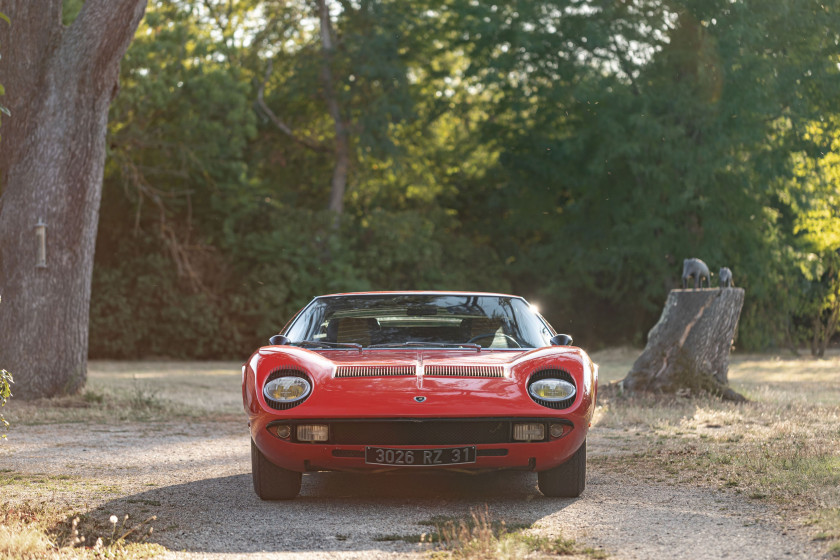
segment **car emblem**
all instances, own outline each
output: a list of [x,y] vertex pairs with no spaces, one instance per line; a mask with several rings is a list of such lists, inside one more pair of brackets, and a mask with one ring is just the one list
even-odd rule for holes
[[414,399],[416,402],[421,403],[425,401],[427,397],[423,396],[415,396]]

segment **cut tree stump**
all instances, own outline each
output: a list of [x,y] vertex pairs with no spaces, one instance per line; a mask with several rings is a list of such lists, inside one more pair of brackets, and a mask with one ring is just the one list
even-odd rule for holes
[[742,401],[747,400],[728,386],[729,357],[745,295],[743,288],[724,288],[726,289],[671,290],[659,320],[649,333],[646,347],[622,382],[623,390],[630,393],[641,392],[675,393],[686,390],[705,391],[720,395],[724,400]]

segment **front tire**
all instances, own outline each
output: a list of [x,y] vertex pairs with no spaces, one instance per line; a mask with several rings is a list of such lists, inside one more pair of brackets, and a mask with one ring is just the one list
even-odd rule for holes
[[545,497],[579,497],[585,488],[586,470],[586,439],[579,448],[566,462],[554,468],[538,473],[538,487]]
[[294,498],[300,493],[302,474],[279,467],[270,462],[257,447],[252,438],[251,443],[252,473],[254,492],[263,500],[289,500]]

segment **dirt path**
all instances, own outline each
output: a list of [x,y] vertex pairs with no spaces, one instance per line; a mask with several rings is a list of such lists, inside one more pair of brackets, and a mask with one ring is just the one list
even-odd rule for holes
[[424,549],[408,540],[430,530],[429,521],[437,516],[465,516],[486,506],[493,517],[511,523],[535,524],[533,531],[543,535],[572,537],[617,559],[679,558],[704,559],[817,558],[820,554],[800,532],[785,530],[771,508],[733,493],[664,482],[646,481],[615,468],[616,458],[627,451],[609,430],[595,429],[590,434],[588,487],[582,498],[574,500],[546,499],[535,489],[536,476],[529,473],[503,473],[478,477],[420,475],[383,477],[330,473],[305,475],[301,497],[292,502],[262,503],[251,490],[249,442],[244,416],[214,421],[135,423],[107,426],[83,424],[16,426],[0,446],[0,478],[14,472],[33,477],[29,491],[16,484],[3,500],[42,498],[71,505],[80,511],[103,515],[131,513],[133,519],[156,513],[155,540],[169,548],[171,558],[234,558],[239,557],[304,558],[422,558]]

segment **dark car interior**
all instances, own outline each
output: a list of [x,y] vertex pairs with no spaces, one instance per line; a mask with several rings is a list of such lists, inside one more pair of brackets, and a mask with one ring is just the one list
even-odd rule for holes
[[325,341],[335,343],[354,343],[367,347],[373,345],[402,344],[410,342],[439,344],[454,343],[466,343],[477,344],[483,347],[517,347],[516,342],[504,337],[503,330],[502,320],[483,317],[469,317],[460,319],[459,323],[453,325],[451,320],[445,323],[437,323],[430,321],[416,321],[406,320],[401,322],[389,321],[383,325],[377,318],[367,317],[350,317],[332,318],[327,325]]

